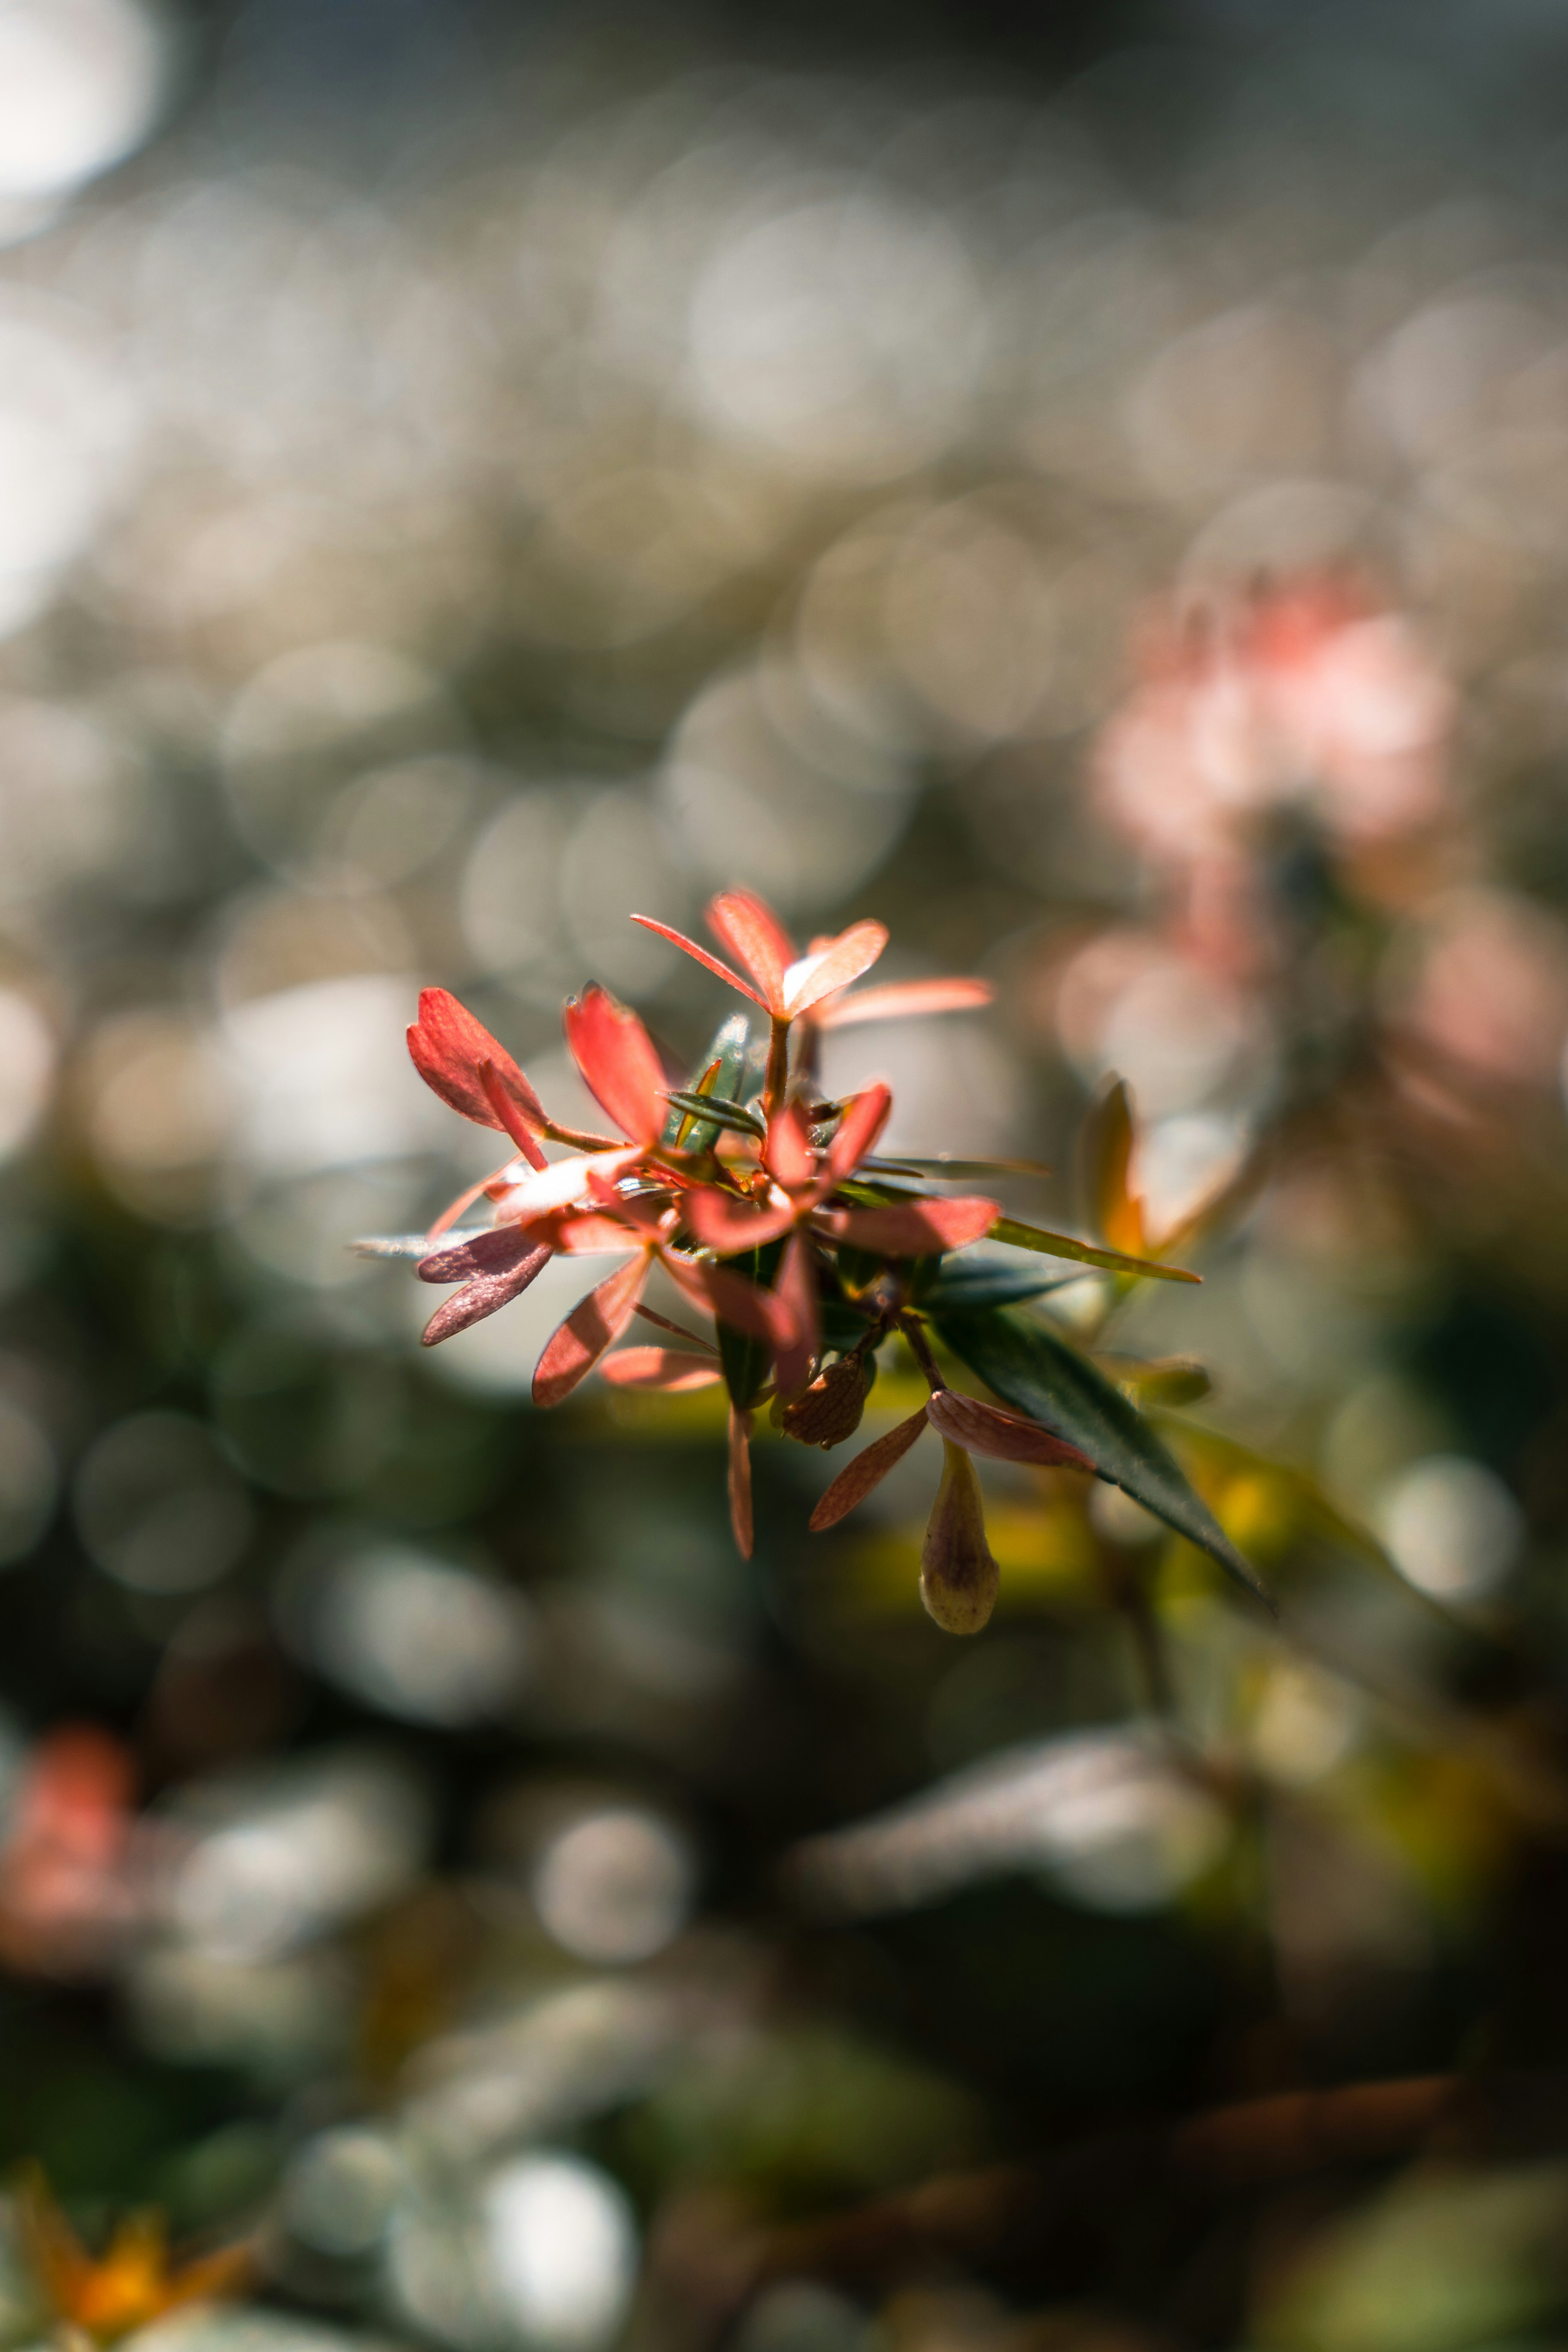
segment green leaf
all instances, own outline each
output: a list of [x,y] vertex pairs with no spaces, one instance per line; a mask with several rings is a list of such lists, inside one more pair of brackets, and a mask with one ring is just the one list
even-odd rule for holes
[[696,1121],[688,1135],[686,1149],[696,1150],[708,1148],[692,1140],[700,1133],[725,1129],[760,1142],[764,1139],[766,1131],[762,1122],[750,1110],[726,1101],[715,1099],[698,1091],[672,1090],[666,1097],[672,1106]]
[[1043,1163],[1026,1160],[994,1160],[969,1159],[942,1154],[922,1158],[901,1154],[892,1158],[868,1157],[859,1164],[876,1173],[904,1174],[923,1177],[973,1180],[998,1174],[1027,1175],[1040,1178],[1048,1177],[1052,1171]]
[[1081,1278],[1075,1275],[1050,1274],[1012,1262],[987,1259],[969,1250],[943,1259],[942,1272],[923,1301],[934,1315],[960,1309],[974,1309],[1016,1304],[1047,1294]]
[[[744,1089],[749,1038],[748,1022],[744,1013],[733,1013],[720,1025],[694,1075],[690,1092],[701,1097],[734,1102],[740,1098]],[[683,1108],[674,1108],[662,1135],[665,1145],[699,1152],[711,1149],[720,1129],[711,1120],[696,1127],[688,1123],[689,1115]]]
[[[740,1411],[750,1410],[767,1383],[772,1360],[765,1347],[716,1318],[716,1333],[725,1381],[731,1401]],[[736,1273],[763,1288],[771,1288],[783,1255],[784,1242],[781,1239],[725,1260],[727,1270]]]
[[1202,1280],[1196,1274],[1155,1262],[1098,1247],[1074,1238],[1031,1226],[1008,1218],[1000,1218],[993,1224],[986,1238],[1016,1247],[1073,1260],[1111,1272],[1194,1284]]
[[1101,1474],[1215,1559],[1234,1579],[1274,1609],[1271,1597],[1188,1481],[1155,1431],[1127,1398],[1095,1367],[1027,1309],[947,1310],[935,1320],[942,1339],[1006,1405],[1037,1422],[1085,1452]]
[[1178,1357],[1147,1360],[1113,1353],[1100,1353],[1096,1359],[1101,1370],[1141,1406],[1175,1407],[1194,1402],[1209,1393],[1213,1385],[1206,1369],[1194,1359]]
[[867,1313],[842,1297],[823,1297],[819,1307],[823,1340],[826,1348],[837,1352],[847,1352],[866,1337],[870,1318]]

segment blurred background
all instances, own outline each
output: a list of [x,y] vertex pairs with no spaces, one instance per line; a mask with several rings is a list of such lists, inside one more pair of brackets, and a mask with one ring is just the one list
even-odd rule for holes
[[[1057,5],[550,6],[529,0],[3,0],[0,68],[0,2160],[37,2159],[90,2248],[127,2210],[157,2206],[178,2240],[254,2249],[227,2304],[158,2318],[155,2284],[113,2320],[166,2352],[330,2352],[357,2339],[452,2352],[1465,2352],[1568,2343],[1568,16],[1550,0],[1059,0]],[[729,1006],[708,975],[625,919],[633,908],[686,929],[731,881],[763,889],[803,937],[872,913],[893,927],[885,973],[984,972],[991,1013],[833,1035],[826,1082],[892,1081],[900,1148],[1042,1155],[1060,1172],[1013,1205],[1087,1232],[1074,1137],[1108,1073],[1132,1086],[1146,1241],[1227,1193],[1184,1253],[1205,1286],[1133,1300],[1114,1345],[1202,1357],[1215,1383],[1178,1439],[1192,1474],[1285,1599],[1279,1630],[1111,1491],[987,1465],[1002,1608],[972,1644],[939,1633],[915,1594],[927,1464],[827,1538],[804,1534],[823,1458],[761,1444],[758,1559],[731,1557],[712,1400],[584,1396],[546,1423],[526,1402],[541,1344],[598,1269],[560,1262],[506,1313],[423,1356],[431,1291],[348,1243],[421,1227],[494,1153],[418,1085],[402,1042],[421,984],[449,985],[514,1049],[559,1116],[588,1116],[560,1044],[560,998],[597,976],[691,1056]],[[19,2347],[88,2307],[39,2283],[37,2212],[0,2209],[0,2332]],[[1095,1334],[1111,1300],[1094,1276],[1051,1295],[1064,1328]]]

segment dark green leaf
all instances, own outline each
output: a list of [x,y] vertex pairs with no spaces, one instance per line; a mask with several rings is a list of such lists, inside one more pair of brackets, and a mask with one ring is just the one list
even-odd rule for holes
[[1028,1225],[1008,1218],[999,1218],[990,1229],[987,1239],[1039,1253],[1070,1259],[1109,1271],[1194,1284],[1202,1278],[1188,1271],[1095,1246],[1077,1239]]
[[1173,1407],[1194,1402],[1209,1393],[1213,1383],[1205,1368],[1192,1358],[1174,1357],[1152,1360],[1107,1352],[1097,1357],[1100,1369],[1140,1405]]
[[672,1090],[666,1098],[682,1114],[689,1114],[699,1122],[689,1130],[684,1149],[696,1150],[708,1147],[695,1139],[705,1134],[710,1129],[725,1129],[762,1142],[766,1131],[762,1121],[750,1111],[740,1106],[692,1091]]
[[943,1259],[940,1276],[923,1301],[933,1314],[958,1309],[973,1309],[1017,1304],[1047,1294],[1081,1277],[1037,1270],[1026,1265],[977,1257],[972,1250]]
[[1271,1599],[1145,1418],[1105,1376],[1027,1309],[947,1310],[937,1320],[937,1328],[946,1343],[1005,1403],[1078,1446],[1106,1477],[1213,1557],[1230,1575],[1274,1609]]
[[[766,1347],[716,1318],[716,1333],[726,1385],[732,1402],[741,1410],[750,1410],[767,1383],[772,1360]],[[782,1239],[726,1260],[726,1268],[764,1288],[772,1287],[785,1246]]]
[[851,1349],[866,1336],[869,1318],[864,1311],[841,1297],[824,1297],[820,1303],[821,1328],[824,1344],[828,1349],[842,1352]]
[[[691,1091],[705,1098],[737,1101],[743,1093],[749,1043],[747,1016],[739,1013],[728,1016],[719,1028],[694,1073]],[[696,1153],[711,1149],[720,1129],[711,1120],[687,1129],[682,1148]],[[673,1108],[662,1138],[667,1146],[674,1146],[686,1123],[687,1112]]]

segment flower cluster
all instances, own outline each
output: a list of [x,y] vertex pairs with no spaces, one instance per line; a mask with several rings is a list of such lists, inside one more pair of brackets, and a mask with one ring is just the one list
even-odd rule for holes
[[[879,1156],[892,1097],[878,1082],[842,1100],[822,1099],[816,1075],[819,1033],[857,1021],[973,1008],[990,999],[985,982],[961,978],[853,990],[887,943],[881,924],[863,921],[797,955],[775,914],[753,894],[736,888],[712,900],[707,920],[739,971],[667,927],[636,916],[724,980],[765,1014],[766,1030],[753,1040],[747,1015],[728,1019],[687,1085],[668,1071],[642,1021],[595,984],[565,1004],[566,1044],[616,1134],[587,1133],[554,1120],[506,1049],[446,990],[425,991],[408,1044],[420,1075],[454,1110],[508,1137],[513,1154],[458,1200],[416,1245],[421,1279],[459,1286],[430,1318],[426,1345],[466,1328],[523,1292],[553,1255],[616,1254],[624,1261],[567,1316],[541,1354],[532,1386],[537,1406],[559,1405],[595,1368],[615,1385],[679,1391],[723,1381],[729,1392],[730,1513],[742,1553],[752,1550],[750,1438],[759,1406],[797,1442],[834,1446],[858,1428],[883,1340],[901,1333],[929,1381],[929,1403],[854,1460],[824,1496],[812,1525],[830,1527],[867,1494],[930,1424],[943,1440],[944,1470],[926,1539],[921,1588],[933,1618],[952,1631],[974,1631],[988,1618],[996,1590],[972,1455],[1098,1472],[1142,1493],[1094,1417],[1031,1394],[1009,1411],[1004,1380],[981,1368],[1003,1405],[955,1392],[933,1352],[932,1334],[961,1354],[1009,1339],[1008,1311],[1050,1286],[1045,1279],[994,1265],[948,1269],[947,1259],[983,1237],[1130,1274],[1191,1279],[1176,1270],[1015,1222],[988,1195],[937,1192],[935,1181],[1015,1171],[1020,1165]],[[655,1267],[715,1324],[711,1340],[643,1303]],[[613,1348],[638,1315],[688,1346]],[[453,1229],[482,1196],[494,1222],[475,1231]]]

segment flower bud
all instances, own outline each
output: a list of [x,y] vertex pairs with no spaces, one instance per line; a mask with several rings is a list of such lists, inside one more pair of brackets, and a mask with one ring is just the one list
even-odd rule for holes
[[998,1569],[987,1545],[978,1480],[971,1458],[962,1447],[943,1438],[943,1473],[928,1525],[921,1559],[921,1593],[929,1615],[947,1632],[963,1634],[977,1633],[987,1622],[994,1604],[999,1582]]
[[863,1358],[849,1355],[829,1365],[795,1401],[783,1408],[779,1424],[786,1434],[801,1443],[829,1448],[850,1437],[860,1424],[869,1383]]

